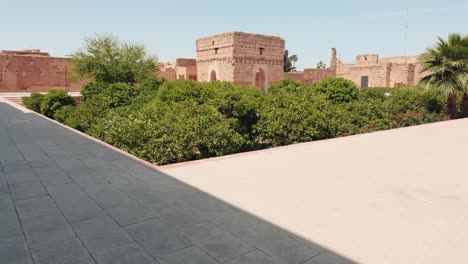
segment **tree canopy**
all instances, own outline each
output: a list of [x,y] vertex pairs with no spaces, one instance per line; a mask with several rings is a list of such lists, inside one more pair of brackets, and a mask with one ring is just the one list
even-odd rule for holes
[[327,66],[323,61],[319,61],[317,64],[316,68],[319,69],[325,69]]
[[109,83],[121,83],[136,84],[144,81],[153,75],[157,69],[157,57],[149,55],[143,44],[136,43],[124,42],[114,35],[108,34],[102,35],[98,34],[93,37],[84,38],[84,47],[70,55],[75,76],[79,78],[91,78],[98,82]]
[[284,72],[287,72],[296,71],[295,63],[298,61],[298,56],[294,54],[293,55],[289,55],[289,51],[287,50],[285,50],[284,57]]

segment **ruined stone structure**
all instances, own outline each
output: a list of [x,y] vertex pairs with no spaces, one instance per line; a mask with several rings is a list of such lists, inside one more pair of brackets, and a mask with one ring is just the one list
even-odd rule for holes
[[226,81],[242,85],[256,87],[261,90],[265,90],[272,84],[279,81],[284,78],[283,65],[283,58],[285,47],[285,40],[279,37],[237,32],[232,32],[201,38],[196,41],[197,59],[196,58],[198,81]]
[[[338,59],[336,50],[332,49],[330,64],[329,68],[319,69],[305,69],[299,72],[283,72],[283,59],[285,48],[285,40],[280,37],[238,32],[229,32],[196,40],[196,59],[177,59],[171,64],[160,64],[157,76],[169,80],[227,81],[232,83],[265,90],[272,84],[286,78],[295,79],[308,86],[325,78],[340,77],[351,80],[361,87],[395,87],[401,85],[415,86],[424,75],[420,73],[422,66],[417,60],[418,56],[380,58],[377,54],[358,55],[355,63],[347,64],[342,62]],[[0,92],[35,91],[45,92],[51,89],[61,88],[71,91],[79,91],[85,81],[74,85],[68,81],[69,60],[65,58],[55,58],[46,53],[39,50],[27,50],[25,51],[0,51]]]
[[297,80],[303,84],[309,86],[314,83],[318,82],[326,78],[336,77],[336,68],[338,60],[337,61],[336,49],[333,48],[331,56],[330,67],[328,68],[319,69],[307,68],[302,71],[294,72],[285,72],[285,78],[289,78]]
[[400,85],[416,86],[424,75],[421,72],[422,66],[418,61],[418,56],[408,56],[380,58],[378,54],[358,55],[355,63],[349,64],[343,63],[337,59],[336,50],[332,48],[330,67],[325,69],[306,69],[300,72],[291,72],[285,73],[285,78],[290,78],[295,79],[306,85],[310,85],[325,78],[336,77],[341,77],[352,81],[361,88],[372,87],[396,87]]
[[173,64],[159,64],[159,71],[157,74],[158,77],[163,78],[169,80],[197,80],[197,68],[196,59],[177,58]]
[[358,55],[354,64],[345,64],[337,61],[336,76],[351,80],[357,85],[362,88],[371,87],[396,87],[400,85],[416,86],[424,75],[421,72],[422,66],[418,61],[418,56],[391,57],[381,58],[376,54],[368,54],[364,55]]
[[48,53],[37,50],[25,50],[23,51],[0,51],[0,92],[45,92],[52,89],[65,89],[71,91],[79,91],[81,88],[81,84],[73,84],[69,82],[68,75],[69,63],[68,59],[64,58],[51,57]]

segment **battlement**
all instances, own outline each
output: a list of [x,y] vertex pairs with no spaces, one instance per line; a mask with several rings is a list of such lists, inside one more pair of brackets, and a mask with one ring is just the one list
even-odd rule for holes
[[202,81],[227,81],[247,86],[253,86],[263,90],[284,77],[283,66],[283,60],[285,47],[285,43],[284,39],[280,37],[240,32],[230,32],[201,38],[196,41],[197,59],[196,57],[198,75],[198,79]]
[[45,57],[50,57],[50,54],[47,52],[41,52],[40,49],[29,49],[27,50],[14,51],[10,50],[2,50],[0,51],[0,55],[21,56],[26,56]]

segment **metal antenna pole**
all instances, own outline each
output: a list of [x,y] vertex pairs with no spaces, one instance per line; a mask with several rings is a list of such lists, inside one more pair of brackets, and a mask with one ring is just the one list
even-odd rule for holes
[[407,63],[407,53],[408,37],[409,19],[409,10],[407,7],[406,12],[406,17],[404,33],[404,48],[405,64]]

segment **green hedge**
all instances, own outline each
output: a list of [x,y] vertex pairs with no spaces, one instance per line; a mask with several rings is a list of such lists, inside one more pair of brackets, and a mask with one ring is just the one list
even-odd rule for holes
[[67,91],[63,90],[51,90],[44,96],[40,106],[40,113],[48,117],[53,118],[56,111],[60,110],[62,107],[67,106],[75,106],[76,104],[75,100],[70,96],[68,95]]
[[39,93],[32,93],[30,97],[23,97],[22,100],[23,105],[29,109],[30,109],[36,112],[40,112],[41,110],[41,104],[45,96]]
[[80,106],[75,106],[63,92],[54,91],[43,97],[36,95],[29,100],[28,107],[37,109],[37,105],[44,106],[44,114],[53,116],[56,120],[87,133],[146,160],[158,164],[164,164],[213,157],[227,154],[297,143],[345,136],[446,120],[445,110],[445,97],[424,89],[403,87],[395,88],[376,88],[358,89],[352,82],[339,78],[327,79],[308,87],[294,80],[283,80],[273,85],[265,92],[225,82],[204,83],[192,81],[162,81],[152,77],[140,85],[91,83],[82,90],[82,98]]

